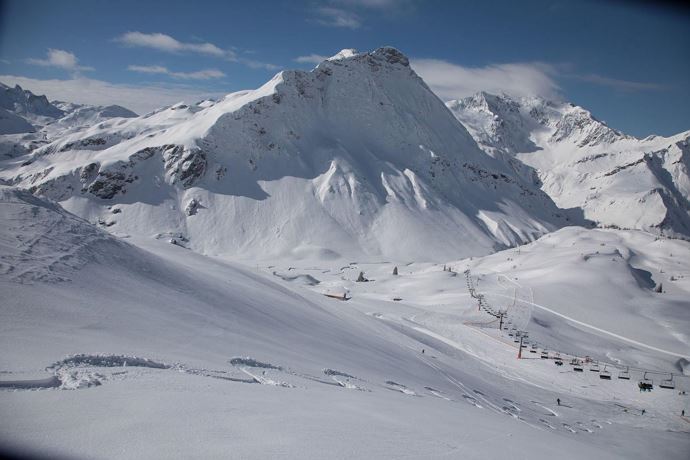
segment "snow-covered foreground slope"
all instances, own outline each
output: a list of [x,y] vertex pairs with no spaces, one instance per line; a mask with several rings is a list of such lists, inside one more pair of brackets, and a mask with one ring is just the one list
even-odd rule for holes
[[369,53],[343,53],[318,65],[312,72],[283,71],[257,90],[234,93],[219,101],[205,101],[195,105],[178,104],[138,118],[114,119],[61,135],[48,144],[2,162],[0,176],[7,181],[61,202],[67,209],[91,221],[101,221],[112,232],[143,235],[154,233],[171,235],[197,252],[242,258],[356,256],[426,260],[484,254],[536,238],[567,223],[566,215],[536,185],[521,178],[502,162],[487,156],[422,80],[410,68],[406,57],[393,48],[382,48]]
[[612,129],[581,107],[534,97],[517,98],[480,93],[472,97],[448,102],[448,107],[469,131],[485,151],[508,162],[525,177],[537,176],[543,189],[562,208],[581,208],[587,218],[601,225],[632,229],[642,229],[671,236],[690,237],[690,131],[669,137],[651,136],[644,139],[637,139]]
[[[687,399],[672,391],[638,392],[634,382],[608,382],[610,388],[586,375],[581,382],[549,360],[515,360],[515,347],[490,330],[466,323],[482,319],[466,292],[464,277],[429,264],[401,266],[399,275],[393,277],[391,264],[336,266],[326,261],[317,266],[243,268],[150,238],[130,238],[139,248],[95,228],[57,206],[12,188],[0,188],[0,289],[4,301],[0,310],[0,413],[4,414],[0,437],[4,445],[46,453],[93,458],[279,457],[284,458],[497,458],[516,455],[528,458],[684,458],[690,447],[687,422],[677,416]],[[545,244],[539,241],[521,250],[526,279],[533,283],[536,303],[541,301],[536,279],[526,275],[535,266],[527,254]],[[662,339],[658,328],[635,338],[682,353],[683,347]],[[495,256],[495,269],[503,269],[501,254],[468,262],[479,277]],[[320,294],[348,287],[353,298],[345,303]],[[362,267],[373,282],[351,283]],[[630,350],[620,356],[649,358],[648,350]],[[681,280],[667,295],[678,295],[688,287]],[[558,315],[552,319],[552,331],[565,326]],[[649,262],[666,264],[660,250]],[[590,330],[567,338],[589,338]],[[488,273],[477,287],[490,284]],[[598,334],[601,345],[611,338]],[[580,319],[599,322],[598,316]],[[678,379],[679,390],[688,384]]]

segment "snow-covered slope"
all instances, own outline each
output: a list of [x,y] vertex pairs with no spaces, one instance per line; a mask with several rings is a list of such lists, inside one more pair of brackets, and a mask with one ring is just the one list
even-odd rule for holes
[[0,135],[15,134],[34,132],[35,128],[27,121],[23,118],[3,108],[0,108]]
[[[137,234],[170,234],[199,252],[250,258],[283,255],[294,257],[381,257],[424,260],[491,253],[495,249],[529,241],[566,223],[566,217],[535,184],[518,176],[502,162],[485,155],[438,98],[411,69],[405,56],[390,47],[367,53],[345,52],[320,64],[311,72],[283,71],[257,90],[232,93],[219,102],[207,101],[194,105],[178,104],[135,119],[115,119],[66,134],[27,155],[4,162],[1,175],[7,181],[59,201],[71,211],[92,221],[103,221],[113,232]],[[110,207],[116,207],[119,215],[110,215]]]
[[[390,276],[390,264],[382,265],[378,280],[360,284],[349,303],[327,298],[266,270],[246,269],[149,238],[132,238],[137,248],[64,211],[61,207],[14,188],[0,187],[0,290],[3,294],[0,323],[0,412],[13,415],[0,428],[3,448],[34,449],[33,453],[95,458],[283,457],[288,458],[499,458],[517,452],[532,459],[627,458],[683,458],[689,446],[675,391],[639,394],[633,382],[596,383],[588,374],[578,385],[549,361],[515,359],[515,348],[462,322],[448,335],[449,318],[474,317],[472,301],[424,308],[422,302],[438,302],[444,282],[465,287],[463,278],[429,265],[416,275],[401,267],[400,276]],[[296,275],[308,271],[324,281],[350,275],[327,263],[318,268],[291,270]],[[405,290],[402,304],[366,293],[379,288],[384,296],[394,286]]]
[[448,106],[487,152],[506,161],[527,177],[534,171],[524,169],[523,163],[537,171],[543,188],[561,208],[582,208],[586,218],[605,226],[639,229],[681,237],[690,237],[690,143],[690,131],[666,138],[655,136],[639,139],[620,133],[594,118],[586,109],[570,104],[551,101],[536,97],[517,98],[480,93],[472,97],[448,102]]

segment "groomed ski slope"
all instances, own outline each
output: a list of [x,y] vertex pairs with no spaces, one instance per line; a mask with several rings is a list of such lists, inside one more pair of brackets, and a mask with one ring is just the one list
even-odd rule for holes
[[[116,239],[52,204],[3,186],[0,213],[1,275],[0,354],[0,439],[4,445],[52,455],[93,458],[250,458],[531,458],[684,458],[690,447],[687,423],[676,415],[684,401],[671,392],[638,393],[633,383],[612,382],[613,391],[586,375],[580,383],[548,362],[516,360],[514,346],[480,327],[462,322],[482,321],[464,288],[464,279],[431,264],[400,266],[400,276],[391,276],[392,263],[364,264],[313,260],[296,267],[285,261],[253,268],[207,257],[153,237]],[[322,292],[346,288],[353,297],[348,303],[325,297]],[[353,283],[360,268],[376,281]],[[471,261],[478,277],[482,263],[489,266],[489,258]],[[535,301],[541,302],[538,286],[534,286]],[[390,299],[396,293],[405,299],[395,302]],[[567,326],[554,318],[554,328]],[[478,288],[489,281],[488,270]]]

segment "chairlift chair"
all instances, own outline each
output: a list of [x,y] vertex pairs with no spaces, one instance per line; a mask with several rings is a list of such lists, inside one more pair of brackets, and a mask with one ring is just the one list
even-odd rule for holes
[[629,367],[628,368],[627,366],[625,371],[620,371],[618,375],[618,379],[629,380],[630,380]]
[[600,372],[600,369],[598,363],[594,362],[590,367],[590,371],[593,372]]
[[660,388],[671,389],[675,389],[675,384],[673,380],[673,375],[671,374],[670,378],[665,380],[661,380],[660,384],[659,385]]
[[541,352],[540,358],[543,359],[548,359],[548,352],[545,350]]
[[571,362],[572,367],[573,365],[573,371],[576,372],[583,372],[583,367],[581,363],[578,359],[574,359]]
[[607,367],[606,364],[602,372],[600,373],[599,378],[602,379],[607,380],[611,380],[611,374],[608,370],[607,372]]
[[642,391],[652,391],[653,387],[653,380],[647,378],[647,372],[645,372],[642,380],[638,382],[638,386],[641,392]]
[[532,345],[530,349],[530,353],[532,353],[536,354],[537,352],[537,346],[536,344],[532,344]]

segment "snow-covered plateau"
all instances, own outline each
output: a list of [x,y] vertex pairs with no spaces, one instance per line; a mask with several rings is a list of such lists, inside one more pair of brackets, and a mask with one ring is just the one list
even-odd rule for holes
[[690,351],[690,235],[687,133],[639,140],[610,129],[581,108],[560,102],[484,94],[443,104],[412,69],[406,56],[391,47],[365,53],[345,50],[308,71],[282,71],[261,88],[195,103],[181,103],[139,116],[120,106],[96,107],[47,100],[21,88],[0,86],[0,443],[6,451],[47,458],[362,458],[687,459],[690,449]]

